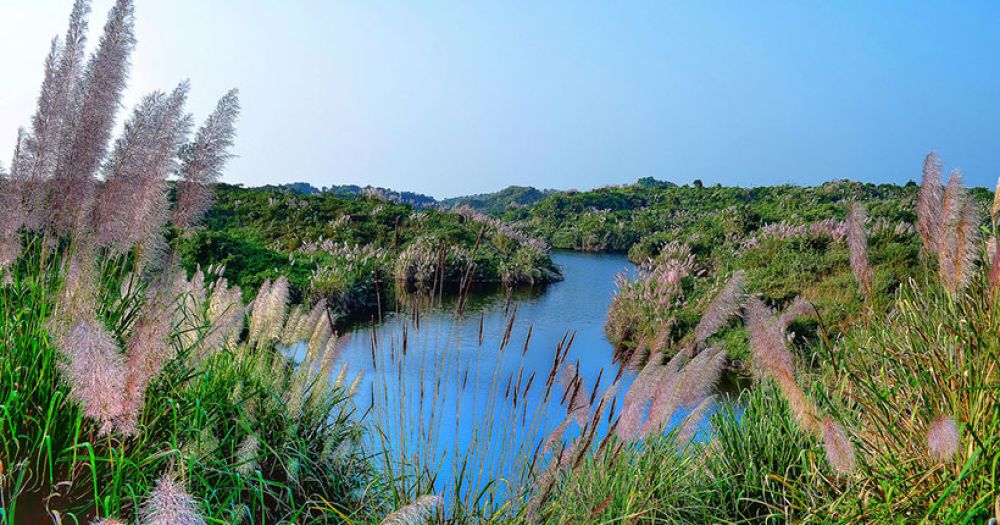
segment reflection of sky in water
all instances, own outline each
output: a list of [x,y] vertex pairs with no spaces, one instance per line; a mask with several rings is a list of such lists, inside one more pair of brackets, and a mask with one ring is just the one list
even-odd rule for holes
[[[406,456],[434,457],[438,463],[428,467],[439,472],[437,491],[448,491],[458,469],[465,467],[472,488],[478,490],[490,478],[511,476],[521,457],[533,455],[536,446],[565,418],[565,407],[559,405],[564,389],[557,381],[544,404],[545,389],[560,342],[573,338],[565,362],[578,368],[588,400],[599,375],[601,391],[609,387],[619,370],[612,362],[613,348],[604,335],[603,328],[617,273],[633,267],[624,256],[555,252],[554,259],[563,267],[566,280],[540,290],[516,292],[509,303],[503,293],[476,295],[460,318],[449,302],[420,314],[419,323],[410,312],[390,313],[378,326],[356,326],[339,359],[350,367],[349,377],[361,371],[364,377],[355,397],[362,413],[370,408],[369,421],[383,423],[390,449]],[[634,374],[625,370],[618,387],[617,407]],[[372,366],[372,337],[378,338],[377,367]],[[605,416],[598,427],[597,442],[603,437],[608,422]],[[565,436],[569,439],[580,434],[575,422]],[[499,350],[509,326],[509,342],[505,349]],[[475,457],[463,461],[465,450]],[[406,331],[405,359],[402,338]],[[369,438],[379,443],[374,431]],[[517,389],[517,406],[512,402]]]

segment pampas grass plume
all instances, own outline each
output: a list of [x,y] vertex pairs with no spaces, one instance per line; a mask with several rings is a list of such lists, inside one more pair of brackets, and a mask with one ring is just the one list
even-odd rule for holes
[[845,475],[853,472],[856,467],[856,460],[853,448],[844,428],[830,417],[828,416],[823,419],[821,429],[825,450],[829,464],[839,475]]
[[938,249],[936,241],[941,218],[942,200],[943,194],[941,173],[942,169],[941,161],[936,153],[930,152],[925,159],[921,185],[918,195],[916,211],[917,219],[917,229],[923,244],[924,253],[936,253]]
[[166,473],[158,481],[140,512],[140,522],[144,525],[202,525],[206,523],[199,511],[199,505],[196,499],[188,493],[182,482],[176,479],[172,473]]
[[696,344],[702,343],[714,334],[733,316],[737,313],[742,305],[743,285],[744,272],[741,270],[734,273],[728,283],[715,297],[706,309],[695,328],[695,336]]
[[58,339],[59,350],[68,358],[68,363],[61,368],[69,385],[72,397],[82,404],[85,416],[100,423],[100,432],[105,435],[112,430],[115,420],[120,417],[125,409],[125,399],[123,395],[125,384],[125,363],[112,335],[96,321],[87,322],[81,321],[64,336]]
[[926,441],[929,455],[933,459],[940,462],[947,462],[951,461],[957,452],[960,440],[960,436],[958,428],[953,418],[944,414],[940,414],[933,419],[928,427],[926,435]]
[[867,234],[865,230],[865,224],[867,217],[864,208],[856,202],[850,202],[847,206],[847,225],[848,233],[847,238],[850,257],[850,265],[857,281],[862,295],[866,298],[872,298],[872,273],[869,264],[868,253]]
[[418,498],[413,502],[408,505],[397,510],[385,518],[381,523],[383,525],[421,525],[431,520],[439,515],[443,508],[444,502],[442,496],[432,495],[426,495]]

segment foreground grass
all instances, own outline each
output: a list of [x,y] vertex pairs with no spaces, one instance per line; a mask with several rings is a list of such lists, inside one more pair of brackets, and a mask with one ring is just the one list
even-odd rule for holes
[[[208,521],[258,523],[336,521],[363,508],[358,499],[367,480],[367,463],[356,447],[360,434],[345,388],[316,389],[304,409],[292,413],[287,406],[289,390],[306,374],[314,374],[305,365],[298,366],[269,345],[250,346],[237,340],[205,347],[220,326],[208,311],[213,292],[190,285],[171,310],[157,312],[174,320],[167,339],[171,356],[149,386],[133,433],[103,432],[99,422],[85,416],[86,405],[73,396],[74,385],[67,381],[68,355],[57,347],[49,333],[62,285],[62,252],[42,257],[40,250],[28,250],[0,290],[0,437],[0,493],[3,523],[66,522],[85,522],[100,516],[135,517],[165,473],[181,479],[198,503],[198,510]],[[98,314],[117,341],[130,341],[143,310],[146,290],[141,286],[122,295],[110,294],[100,304]],[[107,289],[116,289],[126,277],[121,260],[102,263],[99,277]],[[95,368],[93,382],[100,382],[106,370]]]
[[[801,429],[782,394],[767,381],[742,394],[735,408],[725,408],[713,415],[711,436],[682,450],[668,437],[592,456],[563,478],[546,507],[552,522],[721,523],[799,522],[812,523],[983,523],[996,516],[1000,493],[1000,322],[996,293],[988,290],[983,279],[957,302],[938,288],[910,283],[902,288],[889,313],[874,315],[838,342],[821,348],[818,368],[801,379],[823,411],[844,422],[858,462],[851,473],[839,474],[830,467],[824,442]],[[927,431],[939,414],[952,414],[960,436],[952,456],[936,458]]]
[[[578,467],[564,473],[545,508],[554,521],[664,523],[757,523],[761,522],[842,523],[984,523],[1000,516],[1000,264],[991,244],[978,244],[968,225],[979,225],[968,205],[936,230],[937,239],[925,240],[922,260],[891,296],[879,295],[876,288],[864,288],[871,278],[861,220],[851,226],[851,264],[864,297],[862,315],[838,337],[822,333],[813,345],[788,348],[786,325],[755,297],[748,298],[743,307],[750,334],[750,353],[758,378],[753,389],[742,394],[735,408],[724,408],[711,418],[712,430],[703,441],[681,448],[669,436],[592,455]],[[961,209],[961,186],[951,183],[943,201]]]

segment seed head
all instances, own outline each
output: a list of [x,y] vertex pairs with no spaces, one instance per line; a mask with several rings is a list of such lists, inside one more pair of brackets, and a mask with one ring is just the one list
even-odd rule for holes
[[942,169],[941,161],[936,153],[932,152],[927,155],[924,163],[922,181],[918,196],[916,215],[918,219],[917,229],[923,243],[923,249],[925,253],[936,253],[938,249],[936,244],[940,222],[942,217],[942,200],[943,194],[941,173]]
[[188,493],[183,484],[170,473],[166,473],[160,478],[140,512],[140,520],[143,525],[204,525],[205,521],[200,514],[199,505],[195,498]]
[[856,460],[853,448],[842,426],[833,420],[831,417],[827,416],[822,422],[821,429],[824,442],[824,448],[830,465],[838,474],[843,475],[853,472],[856,466]]
[[868,254],[867,234],[865,230],[866,214],[864,208],[858,203],[852,202],[847,205],[848,244],[850,255],[850,264],[863,297],[870,298],[872,294],[872,272],[869,265]]
[[433,495],[426,495],[418,498],[412,503],[394,512],[385,518],[380,525],[421,525],[437,517],[443,509],[444,501],[441,496]]
[[948,462],[953,459],[958,450],[960,439],[960,434],[957,426],[953,418],[944,414],[940,414],[933,419],[928,427],[926,438],[928,450],[930,457],[936,461],[943,462]]

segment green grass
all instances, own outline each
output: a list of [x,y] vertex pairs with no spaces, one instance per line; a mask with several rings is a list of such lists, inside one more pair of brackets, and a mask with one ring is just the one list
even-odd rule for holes
[[[85,417],[61,375],[59,363],[63,359],[47,330],[61,285],[62,249],[43,255],[36,238],[11,273],[11,281],[0,288],[0,474],[0,520],[8,524],[44,521],[58,513],[63,523],[84,523],[96,516],[130,517],[143,504],[156,480],[166,471],[177,472],[200,502],[201,510],[210,523],[342,522],[344,516],[358,516],[365,505],[359,504],[370,481],[368,461],[356,446],[332,456],[341,443],[359,442],[360,432],[347,391],[338,387],[319,391],[300,414],[289,414],[285,404],[292,382],[307,371],[294,365],[272,347],[252,349],[241,343],[212,348],[208,359],[194,359],[193,350],[206,335],[210,324],[205,308],[181,313],[169,340],[176,355],[148,388],[136,435],[100,435],[97,424]],[[103,294],[98,315],[119,339],[126,340],[135,318],[123,304],[142,308],[144,290],[138,287],[125,295]],[[121,282],[124,260],[101,261],[101,283]],[[251,460],[255,468],[244,468],[237,452],[250,435],[261,443]]]

